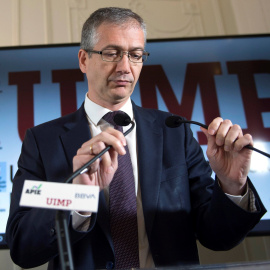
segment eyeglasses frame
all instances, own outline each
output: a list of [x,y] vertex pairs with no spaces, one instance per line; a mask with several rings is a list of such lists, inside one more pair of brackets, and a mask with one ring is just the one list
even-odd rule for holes
[[[146,61],[148,56],[150,56],[150,53],[146,51],[142,50],[143,51],[143,55],[147,56],[145,57],[147,58],[143,60],[145,61],[137,62],[135,62],[130,59],[130,51],[124,51],[120,50],[121,53],[120,58],[119,60],[115,61],[110,61],[104,60],[102,56],[102,52],[105,50],[109,50],[110,49],[105,49],[101,51],[91,50],[84,50],[88,53],[93,53],[100,54],[101,56],[102,61],[107,62],[118,62],[122,60],[124,54],[126,54],[130,62],[135,63],[142,63]],[[136,51],[135,49],[134,51]]]

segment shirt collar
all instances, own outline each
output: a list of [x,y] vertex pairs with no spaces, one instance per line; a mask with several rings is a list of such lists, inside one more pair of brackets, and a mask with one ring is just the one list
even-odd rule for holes
[[[99,105],[90,100],[86,93],[85,97],[85,101],[84,106],[88,119],[96,126],[100,123],[99,122],[106,113],[110,112],[110,110]],[[132,121],[133,119],[134,121],[134,116],[132,106],[131,99],[129,98],[127,102],[118,110],[120,110],[128,114]]]

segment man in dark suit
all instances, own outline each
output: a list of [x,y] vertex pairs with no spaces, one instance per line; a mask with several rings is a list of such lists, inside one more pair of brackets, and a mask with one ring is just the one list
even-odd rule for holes
[[[250,164],[251,151],[243,147],[254,142],[249,134],[243,135],[241,128],[227,120],[216,118],[209,126],[208,130],[202,129],[208,140],[207,153],[211,167],[205,160],[203,154],[188,125],[183,125],[177,129],[170,129],[164,125],[169,113],[137,107],[130,98],[140,74],[142,66],[148,55],[144,50],[146,38],[145,24],[140,17],[129,10],[116,8],[106,8],[95,11],[84,24],[79,58],[80,70],[87,75],[88,91],[83,105],[77,112],[41,125],[28,130],[24,140],[13,187],[11,207],[6,234],[12,257],[15,263],[23,267],[33,267],[49,261],[49,269],[60,269],[55,230],[55,212],[51,210],[19,207],[19,203],[24,179],[62,182],[73,172],[109,145],[113,147],[91,166],[88,171],[72,180],[74,184],[97,185],[101,188],[98,213],[79,212],[75,211],[69,214],[70,232],[75,269],[118,268],[115,241],[112,236],[110,205],[111,184],[119,168],[118,157],[129,155],[132,164],[134,191],[137,201],[138,251],[139,267],[146,268],[199,263],[196,238],[205,246],[214,250],[226,250],[238,244],[255,225],[266,211],[256,191],[247,176]],[[122,110],[136,122],[136,128],[126,137],[102,117],[109,112]],[[138,267],[138,265],[128,261],[124,268]],[[211,168],[216,172],[216,181],[211,180]],[[128,246],[128,240],[123,246]]]

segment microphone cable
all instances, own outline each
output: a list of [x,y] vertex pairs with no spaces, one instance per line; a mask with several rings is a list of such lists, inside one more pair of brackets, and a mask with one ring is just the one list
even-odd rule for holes
[[[206,129],[208,129],[208,126],[199,122],[194,121],[186,120],[179,116],[173,115],[166,118],[165,123],[168,127],[173,128],[179,127],[180,125],[184,123],[193,124],[200,126]],[[269,158],[270,158],[270,154],[269,154],[258,149],[250,145],[247,145],[243,147],[257,152]]]

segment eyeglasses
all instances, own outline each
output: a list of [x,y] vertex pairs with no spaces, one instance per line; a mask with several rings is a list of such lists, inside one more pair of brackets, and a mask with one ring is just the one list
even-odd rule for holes
[[147,52],[142,50],[123,51],[115,49],[105,49],[101,51],[89,50],[84,50],[89,53],[93,53],[100,54],[103,61],[110,62],[119,62],[122,58],[125,53],[127,55],[129,60],[134,63],[141,63],[146,61],[148,56],[151,54]]

